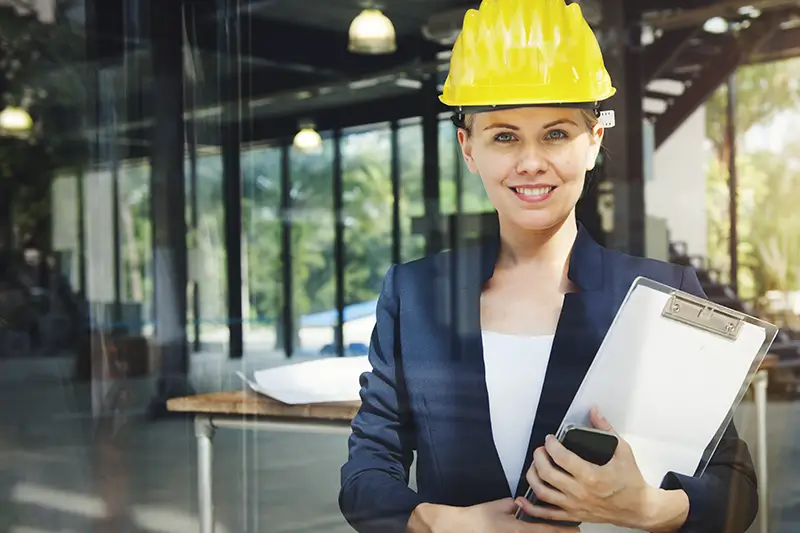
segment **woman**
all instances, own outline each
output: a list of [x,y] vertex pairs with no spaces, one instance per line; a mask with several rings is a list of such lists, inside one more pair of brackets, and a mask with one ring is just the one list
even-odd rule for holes
[[[585,462],[568,452],[553,437],[634,278],[642,276],[703,296],[694,270],[602,249],[576,221],[575,207],[584,189],[586,172],[594,167],[606,128],[614,124],[597,111],[597,103],[614,94],[597,42],[576,4],[565,6],[563,0],[484,0],[479,11],[470,10],[454,50],[442,100],[455,108],[459,140],[468,169],[480,176],[499,217],[499,237],[481,245],[440,254],[389,269],[380,298],[370,352],[373,370],[362,377],[362,407],[353,422],[347,463],[343,466],[340,506],[348,522],[361,533],[386,532],[482,533],[574,531],[545,523],[527,523],[514,519],[518,507],[531,516],[551,520],[599,524],[656,532],[744,533],[757,511],[756,481],[749,452],[730,426],[701,479],[669,473],[659,488],[645,483],[629,446],[622,440],[613,460],[602,468]],[[541,499],[557,507],[532,506],[522,497],[529,485]],[[417,452],[417,492],[408,487],[413,452]],[[613,430],[598,412],[591,419],[597,428]]]

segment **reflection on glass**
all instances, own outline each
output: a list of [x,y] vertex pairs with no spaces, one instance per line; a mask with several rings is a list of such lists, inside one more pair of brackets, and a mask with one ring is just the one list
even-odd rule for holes
[[152,226],[150,214],[150,165],[144,161],[120,169],[118,189],[120,260],[122,318],[127,330],[152,335],[153,331],[152,316],[153,279],[152,270]]
[[224,231],[223,186],[222,159],[220,154],[201,155],[197,159],[197,187],[196,194],[198,226],[190,242],[191,271],[199,283],[199,309],[200,339],[203,344],[226,345],[229,341],[227,299],[226,253]]
[[83,206],[85,249],[85,264],[87,285],[85,295],[88,302],[90,313],[95,326],[102,329],[110,327],[112,320],[112,307],[114,303],[114,261],[113,208],[114,200],[113,191],[112,172],[105,168],[85,173],[83,186],[84,196]]
[[460,207],[461,213],[474,214],[489,212],[494,210],[483,186],[480,176],[471,173],[464,160],[457,136],[457,131],[449,119],[439,122],[439,141],[441,212],[448,215],[458,212],[457,198],[459,186],[461,190]]
[[421,122],[417,119],[413,123],[403,124],[398,131],[398,137],[400,161],[400,219],[401,261],[405,262],[421,258],[425,251],[425,237],[420,233],[415,233],[412,226],[413,220],[424,217],[424,201],[422,193],[423,153],[422,130]]
[[55,177],[51,186],[51,195],[52,222],[51,247],[54,254],[58,272],[67,280],[75,291],[80,290],[80,240],[79,213],[80,201],[78,197],[80,176],[73,174],[65,174]]
[[382,128],[346,134],[341,140],[342,160],[344,239],[345,246],[344,295],[345,300],[344,325],[345,354],[362,355],[367,353],[371,333],[375,323],[375,308],[385,274],[391,264],[392,236],[392,211],[393,201],[391,175],[391,138],[389,128]]
[[242,281],[245,292],[243,317],[245,321],[244,338],[247,348],[261,351],[281,349],[277,344],[277,325],[280,319],[282,304],[281,231],[280,203],[281,199],[281,149],[276,147],[256,146],[242,151],[241,164],[243,184],[242,213],[243,236],[242,241]]
[[457,186],[456,177],[458,172],[456,156],[457,139],[455,127],[450,120],[440,120],[438,128],[439,185],[440,203],[440,213],[444,215],[450,215],[457,212]]
[[333,140],[323,135],[323,146],[320,154],[306,154],[293,148],[290,153],[291,191],[292,250],[293,304],[294,325],[298,329],[295,347],[298,354],[318,354],[334,343],[334,328],[337,319],[335,304],[334,240],[335,236],[333,209]]

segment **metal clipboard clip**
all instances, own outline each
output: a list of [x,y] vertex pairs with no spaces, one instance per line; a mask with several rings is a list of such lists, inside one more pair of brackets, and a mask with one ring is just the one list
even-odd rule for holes
[[684,293],[673,292],[665,305],[662,316],[718,335],[731,340],[736,340],[746,319],[745,315],[698,297]]

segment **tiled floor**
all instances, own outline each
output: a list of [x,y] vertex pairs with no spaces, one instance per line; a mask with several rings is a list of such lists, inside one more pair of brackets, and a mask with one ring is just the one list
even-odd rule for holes
[[[124,533],[129,532],[180,533],[197,531],[196,456],[193,430],[190,420],[174,419],[148,423],[142,415],[154,385],[147,379],[124,384],[130,395],[129,418],[118,429],[99,422],[91,414],[88,386],[71,384],[69,362],[26,365],[4,361],[0,364],[0,533]],[[339,467],[346,457],[345,436],[219,430],[215,440],[215,484],[219,533],[309,533],[313,532],[342,533],[350,530],[340,516],[336,503]],[[773,404],[770,408],[770,440],[772,512],[772,532],[800,532],[800,436],[800,407],[796,404]],[[279,356],[267,354],[247,356],[244,363],[233,363],[213,354],[195,356],[191,382],[200,391],[241,386],[233,372],[283,363]],[[736,417],[742,435],[754,443],[752,406],[746,403]],[[110,521],[113,515],[124,515],[128,520]]]

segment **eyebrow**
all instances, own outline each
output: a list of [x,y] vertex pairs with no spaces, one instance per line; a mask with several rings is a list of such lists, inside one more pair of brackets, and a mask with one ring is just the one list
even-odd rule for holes
[[[518,131],[519,127],[511,124],[503,123],[493,123],[483,129],[486,131],[492,129],[508,129],[514,131]],[[543,126],[542,129],[548,129],[554,126],[562,124],[571,124],[578,127],[577,123],[569,119],[558,119]]]
[[516,131],[520,129],[516,126],[510,124],[502,123],[494,123],[484,128],[484,132],[485,131],[492,129],[508,129]]
[[568,123],[573,125],[577,127],[578,125],[577,123],[569,119],[561,119],[554,121],[547,124],[543,126],[543,129],[547,129],[557,125],[562,124]]

